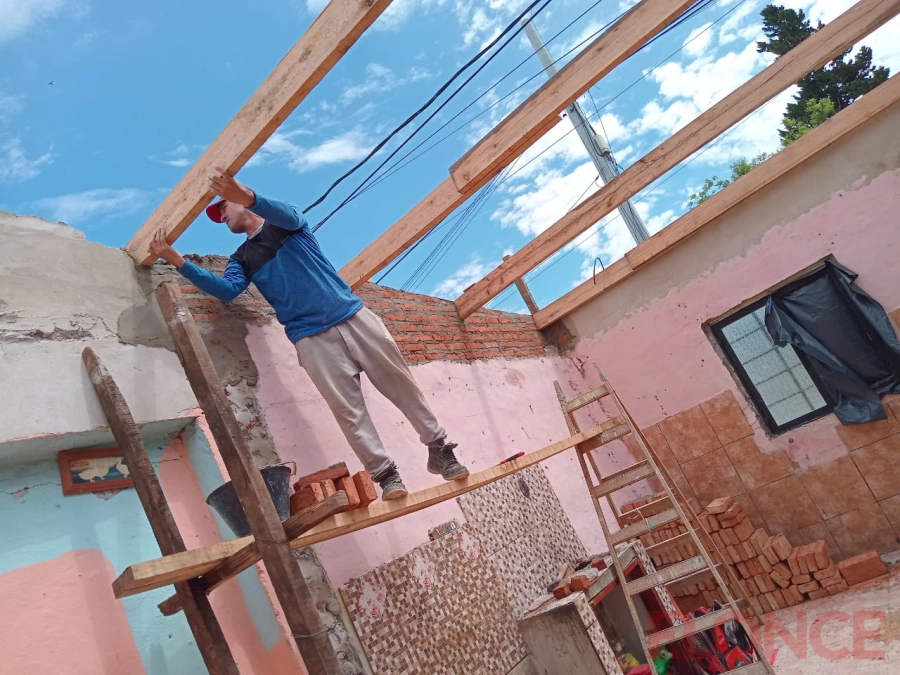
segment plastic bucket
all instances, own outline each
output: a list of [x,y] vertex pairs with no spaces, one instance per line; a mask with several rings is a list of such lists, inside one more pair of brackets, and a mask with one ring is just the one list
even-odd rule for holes
[[[226,523],[238,538],[250,535],[251,531],[242,506],[238,499],[233,484],[229,481],[215,490],[207,497],[206,501]],[[290,478],[292,471],[290,467],[281,465],[272,465],[259,470],[262,476],[275,505],[279,517],[283,522],[290,516]]]

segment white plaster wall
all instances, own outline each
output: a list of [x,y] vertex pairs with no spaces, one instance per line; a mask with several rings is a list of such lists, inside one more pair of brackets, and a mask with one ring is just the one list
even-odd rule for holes
[[198,406],[176,355],[159,345],[167,345],[166,329],[153,302],[149,302],[142,286],[150,287],[148,271],[137,271],[131,258],[122,251],[87,242],[83,234],[62,223],[52,223],[36,218],[0,212],[0,344],[0,390],[5,398],[0,410],[0,442],[40,435],[80,432],[108,426],[80,357],[83,349],[91,345],[114,377],[139,423],[180,417]]

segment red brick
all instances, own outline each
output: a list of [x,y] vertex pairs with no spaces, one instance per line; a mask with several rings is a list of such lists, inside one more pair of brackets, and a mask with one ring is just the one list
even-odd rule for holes
[[774,570],[768,575],[776,585],[783,589],[787,588],[790,584],[790,580],[785,578],[778,574]]
[[793,576],[801,574],[801,568],[798,559],[799,549],[793,548],[787,560],[787,562]]
[[813,580],[812,576],[809,574],[800,574],[802,575],[791,576],[790,582],[795,585],[799,585],[806,584]]
[[849,586],[853,586],[878,577],[885,575],[888,571],[884,563],[876,551],[871,551],[858,555],[840,562],[838,566],[843,577]]
[[810,544],[811,550],[814,557],[817,570],[823,570],[827,568],[831,565],[831,558],[827,547],[827,543],[823,540],[819,540]]
[[553,594],[556,599],[563,599],[571,594],[571,590],[569,585],[565,583],[561,583],[553,589]]
[[602,571],[607,569],[607,564],[604,558],[598,557],[591,562],[591,566],[596,569]]
[[711,514],[717,515],[726,512],[732,505],[734,501],[730,496],[725,498],[720,498],[715,500],[708,505],[706,510]]
[[807,594],[820,588],[819,583],[815,581],[811,581],[803,584],[798,584],[797,588],[800,593]]
[[584,575],[575,575],[569,581],[570,589],[574,592],[583,591],[587,590],[591,586],[591,582],[590,578]]
[[337,489],[345,492],[348,500],[348,507],[344,510],[349,511],[358,508],[360,505],[360,497],[353,479],[352,477],[347,476],[337,480],[335,484]]
[[758,555],[763,555],[763,547],[769,542],[769,535],[762,527],[754,531],[750,538],[751,544],[753,545],[754,549]]
[[325,496],[320,483],[313,483],[292,494],[290,500],[290,513],[294,514],[318,503],[324,500]]
[[334,481],[330,479],[327,479],[320,482],[320,486],[325,499],[336,493],[336,489]]
[[849,589],[849,585],[843,580],[838,584],[827,587],[828,595],[835,595],[845,591]]
[[366,471],[360,471],[352,476],[355,485],[360,499],[360,508],[365,507],[378,499],[378,495],[371,477]]
[[792,549],[793,548],[788,540],[783,534],[780,534],[771,538],[770,545],[780,561],[786,561],[791,553]]
[[829,596],[830,594],[827,589],[820,588],[809,592],[808,597],[812,600],[820,599],[820,598]]
[[737,523],[733,528],[735,535],[743,542],[747,542],[754,533],[754,528],[751,522],[746,517]]
[[841,575],[838,573],[833,576],[824,578],[819,581],[820,585],[825,588],[831,587],[845,582]]
[[837,566],[833,563],[822,570],[816,571],[813,575],[816,579],[820,581],[831,578],[836,576],[840,576],[839,570]]

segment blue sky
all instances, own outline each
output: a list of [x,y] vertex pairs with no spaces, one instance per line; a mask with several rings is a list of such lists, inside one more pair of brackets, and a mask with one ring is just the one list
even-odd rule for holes
[[[306,29],[325,3],[321,0],[125,3],[102,0],[0,0],[0,209],[64,221],[85,232],[89,240],[121,248],[202,151],[221,130]],[[306,206],[433,93],[446,79],[530,3],[525,0],[396,0],[237,177],[261,193]],[[626,167],[764,67],[770,58],[756,53],[762,1],[721,0],[617,68],[580,101],[599,131],[605,131],[618,163]],[[452,218],[383,279],[385,284],[453,298],[597,188],[596,173],[566,119],[515,164],[505,181],[469,211],[470,222],[440,256],[433,253],[436,244],[451,228]],[[545,80],[525,38],[519,36],[410,143],[410,149],[468,105],[473,105],[431,141],[447,138],[337,212],[318,232],[324,250],[339,268],[445,179],[452,163]],[[684,212],[689,194],[708,174],[726,174],[733,160],[778,148],[777,128],[789,92],[759,111],[635,198],[636,206],[653,233]],[[526,278],[543,307],[589,276],[597,255],[608,265],[632,246],[620,218],[613,214]],[[552,0],[534,22],[557,59],[622,12],[628,1]],[[230,254],[241,242],[203,217],[175,244],[182,252]],[[896,19],[864,42],[874,48],[876,63],[900,67],[900,27]],[[321,221],[377,164],[380,154],[306,215],[312,224]],[[813,19],[832,20],[852,0],[792,0],[786,5],[805,9]],[[492,306],[511,311],[525,311],[519,295],[507,291]],[[430,255],[431,262],[415,280],[410,277]]]

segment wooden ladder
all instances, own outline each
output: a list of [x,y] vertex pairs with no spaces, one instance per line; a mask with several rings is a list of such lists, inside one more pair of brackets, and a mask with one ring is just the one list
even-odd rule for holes
[[[618,582],[622,589],[633,622],[640,637],[646,661],[652,673],[657,675],[651,653],[664,646],[730,621],[737,621],[744,629],[760,660],[735,671],[748,675],[763,674],[774,675],[774,669],[766,659],[759,642],[748,626],[741,608],[748,608],[761,624],[762,620],[746,597],[746,591],[705,530],[693,526],[688,514],[699,524],[697,514],[671,480],[667,470],[658,460],[645,437],[600,369],[594,364],[602,382],[601,386],[574,399],[567,400],[558,381],[554,383],[559,402],[571,434],[580,431],[575,416],[576,411],[609,397],[619,412],[609,423],[626,426],[644,458],[627,468],[606,476],[602,476],[592,451],[610,441],[598,436],[578,444],[576,451],[608,548]],[[632,597],[653,588],[686,581],[696,582],[713,578],[724,600],[724,607],[699,618],[650,634],[645,632]],[[692,544],[700,554],[638,579],[629,581],[618,557],[617,547],[672,522],[680,523],[686,531],[677,537],[647,548],[647,553],[652,556],[677,546]],[[664,496],[625,514],[620,514],[612,499],[612,494],[644,479],[656,477],[664,489]],[[616,523],[616,531],[612,531],[601,504],[605,498]],[[727,574],[732,586],[744,595],[738,603],[723,579],[723,574]],[[716,551],[719,562],[715,564],[710,549]],[[677,499],[673,487],[683,499]]]

